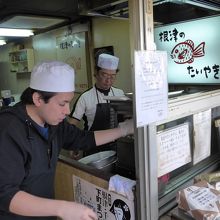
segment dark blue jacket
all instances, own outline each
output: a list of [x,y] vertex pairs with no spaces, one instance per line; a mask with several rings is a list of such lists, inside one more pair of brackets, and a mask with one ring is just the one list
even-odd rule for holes
[[36,124],[27,114],[25,106],[19,103],[16,106],[0,111],[0,220],[28,220],[37,219],[42,220],[55,219],[57,218],[48,218],[44,217],[40,218],[34,218],[15,215],[9,212],[10,201],[17,192],[21,190],[36,196],[47,198],[54,198],[54,179],[57,161],[61,148],[64,148],[68,150],[79,149],[88,149],[95,146],[94,132],[82,131],[73,125],[71,125],[65,120],[57,126],[49,126],[49,134],[48,139],[44,138],[39,131]]

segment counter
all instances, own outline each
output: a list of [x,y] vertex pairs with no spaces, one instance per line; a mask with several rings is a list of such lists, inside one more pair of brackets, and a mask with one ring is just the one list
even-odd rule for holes
[[171,209],[170,215],[172,220],[196,220],[185,213],[185,212],[177,207],[175,208],[172,210]]
[[72,182],[72,175],[75,175],[80,177],[96,185],[105,189],[108,189],[108,182],[112,174],[108,173],[106,173],[102,171],[81,163],[73,159],[64,151],[63,150],[59,156],[59,160],[57,166],[56,174],[55,179],[55,198],[60,199],[68,200],[69,201],[73,201],[74,199],[73,187]]
[[57,166],[55,182],[55,198],[58,199],[78,202],[90,207],[97,213],[99,220],[115,220],[117,217],[117,212],[113,211],[118,207],[123,213],[124,219],[136,220],[135,205],[135,198],[130,197],[128,198],[117,193],[108,190],[108,185],[110,177],[114,174],[88,166],[73,159],[67,155],[60,154]]

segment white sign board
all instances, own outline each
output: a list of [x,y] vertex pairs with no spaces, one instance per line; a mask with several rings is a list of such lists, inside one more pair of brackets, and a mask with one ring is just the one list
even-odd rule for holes
[[156,45],[158,50],[162,50],[167,51],[168,55],[168,83],[173,84],[220,84],[220,71],[219,67],[220,63],[220,40],[220,32],[218,27],[220,27],[220,16],[215,16],[217,17],[213,17],[186,22],[178,23],[170,25],[167,25],[155,28],[155,32],[154,36]]
[[167,68],[167,59],[166,52],[158,51],[135,51],[135,87],[136,105],[137,127],[141,127],[150,123],[165,119],[167,117],[168,109],[168,99]]
[[86,56],[86,39],[85,32],[81,32],[79,33],[74,33],[64,36],[57,37],[56,41],[57,47],[57,59],[66,63],[73,67],[75,71],[75,82],[76,92],[81,92],[85,91],[88,87],[87,67]]
[[94,210],[97,214],[98,218],[98,220],[135,220],[134,205],[134,201],[129,200],[122,196],[118,194],[108,191],[89,182],[77,176],[73,175],[73,185],[74,195],[75,201],[85,205],[89,207]]
[[190,162],[191,162],[191,153],[190,149],[189,132],[189,127],[188,123],[184,123],[184,124],[176,126],[172,128],[162,131],[157,134],[157,138],[158,160],[158,177],[162,176]]

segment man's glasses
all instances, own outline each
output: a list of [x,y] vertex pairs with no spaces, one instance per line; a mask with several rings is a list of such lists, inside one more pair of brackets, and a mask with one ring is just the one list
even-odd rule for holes
[[101,79],[105,80],[110,79],[108,80],[114,81],[116,78],[116,74],[110,74],[100,71],[99,70],[99,75]]

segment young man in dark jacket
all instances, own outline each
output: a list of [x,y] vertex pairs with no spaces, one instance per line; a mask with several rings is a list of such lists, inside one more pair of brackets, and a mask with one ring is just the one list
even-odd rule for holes
[[55,219],[59,217],[64,220],[78,220],[82,219],[87,220],[98,219],[94,211],[80,204],[73,202],[57,200],[53,199],[53,184],[57,160],[61,147],[68,150],[81,149],[87,149],[104,144],[126,135],[133,133],[133,124],[131,120],[120,124],[118,128],[111,129],[103,131],[89,132],[80,130],[76,127],[66,122],[66,116],[70,114],[69,105],[74,95],[74,70],[68,65],[58,61],[42,62],[34,68],[31,75],[30,83],[30,87],[25,90],[21,97],[21,102],[13,107],[0,111],[0,220],[28,220],[35,219],[44,220]]

